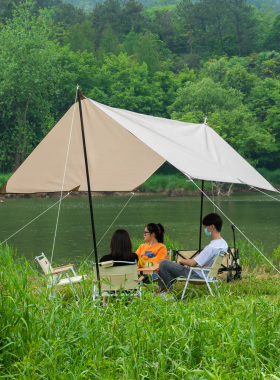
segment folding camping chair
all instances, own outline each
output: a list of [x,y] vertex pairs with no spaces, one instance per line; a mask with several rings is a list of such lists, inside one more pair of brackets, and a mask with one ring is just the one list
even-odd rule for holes
[[[174,248],[173,253],[173,260],[175,257],[175,260],[178,264],[180,259],[186,259],[193,258],[200,252],[197,250],[175,250]],[[186,281],[186,278],[184,277],[179,277],[178,276],[177,281]]]
[[[190,267],[189,275],[188,276],[184,289],[181,299],[183,299],[188,285],[190,283],[194,285],[207,285],[211,295],[214,296],[214,294],[210,286],[212,282],[219,296],[219,292],[216,284],[219,280],[215,279],[218,273],[219,268],[220,268],[225,255],[227,255],[227,253],[221,250],[220,250],[217,255],[213,263],[212,267]],[[193,270],[200,270],[203,276],[203,278],[199,279],[194,279],[190,278],[191,274]]]
[[[224,258],[218,271],[218,275],[224,272],[227,272],[227,282],[231,282],[233,280],[237,280],[242,278],[241,274],[242,270],[241,266],[239,264],[239,251],[238,247],[235,247],[235,240],[234,242],[234,247],[229,247],[227,253]],[[194,258],[199,254],[199,250],[173,250],[173,259],[178,263],[180,259]],[[177,279],[180,281],[185,281],[185,277],[181,277]]]
[[[47,286],[50,290],[49,299],[50,299],[52,295],[52,291],[54,291],[54,297],[58,286],[66,285],[71,285],[74,292],[79,302],[80,298],[74,287],[74,283],[79,283],[82,288],[84,295],[86,294],[82,285],[82,281],[86,280],[87,275],[77,276],[73,268],[74,264],[70,264],[62,267],[53,268],[46,257],[44,253],[39,256],[35,256],[35,260],[41,267],[45,274],[45,275],[49,276],[49,281]],[[69,277],[69,271],[72,271],[74,277]],[[67,278],[60,278],[65,275]]]
[[[99,292],[99,285],[97,280],[96,265],[94,262],[94,274],[95,282],[94,280],[93,301],[100,295],[103,297],[103,306],[106,298],[110,296],[125,295],[129,294],[131,296],[141,296],[141,291],[140,282],[138,281],[137,266],[137,262],[133,263],[124,261],[108,261],[99,263],[100,288],[101,294]],[[113,267],[114,263],[121,263],[125,265],[119,266],[114,266]]]

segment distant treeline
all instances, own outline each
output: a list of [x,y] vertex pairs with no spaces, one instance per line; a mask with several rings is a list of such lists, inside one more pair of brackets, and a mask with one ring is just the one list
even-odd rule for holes
[[163,5],[148,9],[135,0],[109,0],[95,5],[92,11],[86,12],[60,0],[17,1],[5,0],[1,2],[0,17],[0,102],[1,106],[0,123],[0,173],[6,173],[14,171],[74,102],[76,85],[79,84],[85,96],[105,104],[142,113],[201,124],[206,116],[210,126],[255,167],[273,170],[280,168],[280,15],[249,5],[244,0],[202,0],[194,2],[183,0],[174,5]]
[[[272,11],[276,13],[280,13],[280,0],[247,0],[247,4],[256,6],[259,9],[263,9],[267,11]],[[97,3],[103,4],[105,0],[64,0],[65,3],[70,3],[75,6],[83,9],[86,11],[91,11],[95,7]],[[179,0],[140,0],[139,2],[143,4],[144,6],[148,8],[163,5],[168,5],[175,4],[179,3]],[[198,0],[192,0],[192,2],[196,2]]]

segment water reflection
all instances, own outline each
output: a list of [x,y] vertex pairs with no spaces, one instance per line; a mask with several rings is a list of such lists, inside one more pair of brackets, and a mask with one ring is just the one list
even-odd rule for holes
[[[173,198],[162,196],[141,196],[135,195],[116,221],[98,247],[99,256],[108,253],[110,238],[114,230],[118,228],[126,228],[131,236],[141,238],[144,226],[150,222],[162,222],[170,238],[177,241],[187,248],[194,249],[198,247],[200,204],[200,197],[183,197]],[[262,241],[265,246],[265,253],[270,254],[280,243],[278,228],[280,203],[260,194],[240,194],[229,197],[223,197],[215,198],[216,205],[253,241]],[[62,203],[53,258],[58,265],[70,261],[79,262],[81,258],[89,255],[93,247],[91,232],[88,198],[66,198]],[[58,206],[56,206],[9,240],[8,244],[17,249],[17,254],[32,260],[37,254],[42,252],[51,257]],[[4,240],[50,206],[57,202],[57,199],[44,199],[8,199],[0,205],[1,222],[0,227],[0,241]],[[99,241],[129,198],[131,194],[121,197],[93,197],[93,202],[97,241]],[[232,235],[231,224],[225,220],[222,236],[231,243]],[[203,215],[216,211],[211,203],[205,198]],[[203,236],[202,245],[206,244],[208,240]]]

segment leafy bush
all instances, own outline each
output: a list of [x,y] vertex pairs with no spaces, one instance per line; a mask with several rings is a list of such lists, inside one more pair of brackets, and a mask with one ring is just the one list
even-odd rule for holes
[[[188,178],[181,173],[171,175],[161,174],[153,174],[139,189],[140,192],[155,192],[178,191],[192,193],[198,192],[198,190],[194,184],[188,180]],[[205,189],[208,190],[212,189],[211,183],[207,182],[205,185]],[[201,181],[196,181],[199,185],[201,188]]]
[[269,170],[264,168],[259,168],[258,171],[267,181],[275,185],[280,185],[280,169],[273,170]]
[[13,173],[8,173],[6,174],[0,174],[0,188],[6,183]]

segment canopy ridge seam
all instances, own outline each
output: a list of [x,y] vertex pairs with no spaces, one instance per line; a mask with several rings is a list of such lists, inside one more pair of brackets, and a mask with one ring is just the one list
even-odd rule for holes
[[[30,224],[41,216],[52,208],[60,202],[58,201],[55,203],[47,209],[45,210],[40,214],[30,221],[25,225],[2,242],[1,241],[0,245],[3,245],[5,243],[14,236],[21,231]],[[63,199],[64,199],[69,195],[70,195],[72,191],[71,191],[62,198]]]
[[[215,206],[231,224],[234,224],[236,228],[249,243],[260,253],[275,270],[280,274],[280,272],[274,265],[251,241],[236,225],[216,204]],[[192,180],[192,181],[194,184],[205,197],[212,203],[211,197],[210,199],[205,192],[200,189],[198,185]]]
[[61,189],[60,196],[58,211],[55,229],[54,236],[52,251],[50,263],[52,264],[53,257],[56,239],[57,232],[59,219],[60,214],[61,204],[64,186],[65,179],[67,166],[69,154],[70,145],[72,134],[73,125],[75,113],[77,96],[79,87],[77,85],[75,100],[72,117],[70,132],[68,141],[68,145],[67,150],[65,164],[63,176],[62,185]]
[[[135,194],[134,192],[131,192],[131,196],[130,197],[121,210],[115,218],[111,224],[105,232],[99,241],[98,240],[97,246],[99,245],[110,229],[114,224],[115,222],[119,217],[124,210],[127,206],[130,201]],[[93,249],[92,251],[86,259],[85,261],[87,261],[94,251]]]

